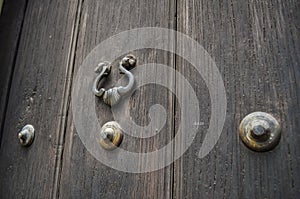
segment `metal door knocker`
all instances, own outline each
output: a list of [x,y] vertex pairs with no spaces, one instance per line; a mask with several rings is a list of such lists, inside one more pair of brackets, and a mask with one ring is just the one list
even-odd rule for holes
[[[119,65],[119,69],[121,74],[125,74],[128,78],[128,84],[125,86],[114,87],[107,90],[103,88],[98,89],[100,82],[104,77],[109,75],[112,67],[110,62],[105,61],[99,64],[95,71],[97,73],[99,73],[94,82],[92,90],[94,94],[98,97],[102,97],[103,101],[108,105],[112,106],[118,103],[123,96],[130,92],[134,84],[134,78],[133,74],[128,71],[136,66],[136,57],[132,55],[126,55],[121,61]],[[102,147],[107,150],[112,150],[118,147],[121,143],[123,139],[123,135],[122,130],[119,124],[115,121],[111,121],[103,125],[100,132],[100,138],[99,142]]]
[[109,75],[111,70],[111,63],[106,61],[99,64],[95,71],[97,73],[99,73],[94,82],[92,90],[95,95],[99,97],[102,97],[104,102],[109,105],[112,106],[118,103],[122,97],[123,96],[127,94],[132,88],[134,84],[134,77],[132,73],[128,71],[136,66],[136,60],[135,56],[131,55],[126,55],[121,61],[119,65],[119,69],[121,74],[125,74],[128,78],[129,80],[127,85],[125,86],[114,87],[107,90],[103,88],[98,89],[99,84],[100,82],[103,78],[104,77]]

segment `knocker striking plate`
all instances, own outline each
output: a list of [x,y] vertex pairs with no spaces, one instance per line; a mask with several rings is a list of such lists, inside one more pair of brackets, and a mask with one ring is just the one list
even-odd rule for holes
[[122,96],[123,96],[130,92],[134,84],[134,78],[133,74],[128,71],[136,66],[136,60],[135,56],[131,55],[126,55],[121,61],[119,65],[119,69],[121,74],[125,74],[128,78],[129,80],[127,85],[125,86],[114,87],[107,90],[103,88],[98,89],[99,84],[102,79],[110,74],[112,68],[111,63],[106,61],[99,64],[95,71],[97,73],[99,73],[94,82],[92,92],[97,96],[102,98],[104,102],[105,103],[111,106],[112,106],[116,104],[121,100]]
[[122,130],[120,126],[117,122],[114,121],[108,122],[102,126],[100,133],[100,137],[99,142],[102,147],[107,150],[113,150],[117,148],[121,143],[123,139],[123,134]]

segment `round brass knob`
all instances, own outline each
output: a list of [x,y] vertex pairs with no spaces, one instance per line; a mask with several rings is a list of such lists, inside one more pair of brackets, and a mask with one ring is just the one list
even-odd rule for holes
[[268,151],[274,148],[279,142],[281,135],[281,128],[277,120],[271,115],[267,113],[261,112],[255,112],[246,116],[241,122],[239,128],[239,134],[242,140],[245,144],[246,146],[255,151]]
[[123,137],[122,129],[118,123],[114,121],[110,121],[112,122],[108,122],[102,126],[100,133],[100,137],[99,142],[102,147],[107,150],[112,150],[116,148],[121,144]]

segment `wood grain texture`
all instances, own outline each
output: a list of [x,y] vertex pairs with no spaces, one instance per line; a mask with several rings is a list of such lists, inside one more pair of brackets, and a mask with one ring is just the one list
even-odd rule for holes
[[[188,78],[195,89],[201,102],[200,111],[202,121],[204,125],[199,128],[199,132],[193,144],[186,154],[179,160],[175,162],[174,173],[174,198],[300,198],[300,137],[299,132],[300,102],[300,89],[299,82],[300,78],[299,7],[299,1],[257,1],[253,0],[245,1],[195,1],[178,1],[178,30],[189,35],[196,40],[205,48],[215,61],[223,77],[228,101],[226,123],[220,138],[213,150],[205,157],[200,160],[197,156],[207,128],[210,115],[210,103],[209,94],[200,74],[195,74],[194,69],[182,59],[178,58],[176,68]],[[243,117],[254,111],[264,111],[272,114],[282,123],[282,135],[280,143],[273,151],[262,153],[253,152],[246,147],[239,138],[237,130],[239,124]],[[179,115],[177,108],[176,125],[177,127]]]
[[[61,146],[60,140],[61,124],[64,120],[66,116],[64,95],[69,79],[68,74],[71,52],[72,34],[74,25],[77,6],[77,1],[55,1],[29,1],[27,7],[17,55],[10,93],[8,106],[4,124],[0,155],[0,192],[1,198],[50,198],[53,191],[56,186],[55,180],[57,159]],[[35,127],[36,135],[33,145],[28,148],[21,147],[17,138],[18,131],[27,123],[31,124]]]
[[[193,1],[116,0],[104,1],[95,0],[39,1],[35,0],[21,1],[9,0],[5,2],[0,20],[0,96],[1,146],[0,155],[0,198],[300,198],[300,192],[300,123],[300,38],[300,3],[296,0],[267,0]],[[117,33],[135,28],[150,26],[163,27],[177,30],[188,35],[200,43],[213,58],[223,78],[227,96],[227,116],[223,131],[215,147],[206,157],[199,159],[198,152],[207,130],[211,114],[211,106],[209,92],[202,77],[186,60],[164,51],[153,49],[144,49],[131,52],[137,56],[139,65],[147,63],[160,63],[176,69],[189,80],[199,100],[200,116],[199,131],[192,145],[186,153],[173,164],[165,168],[151,173],[137,174],[125,173],[109,168],[94,158],[87,150],[81,141],[73,121],[72,108],[70,104],[73,78],[89,52],[102,41]],[[129,151],[146,152],[157,150],[171,141],[179,128],[181,112],[179,101],[168,89],[152,84],[137,89],[130,98],[130,116],[140,126],[149,124],[149,109],[154,104],[161,104],[167,111],[167,123],[158,135],[146,139],[138,139],[126,135],[121,147]],[[280,143],[274,150],[264,153],[253,152],[244,146],[238,135],[238,126],[243,117],[254,111],[264,111],[272,114],[282,123],[282,137]],[[30,148],[22,148],[18,142],[17,133],[28,122],[36,127],[36,139]],[[100,125],[113,119],[109,107],[95,97],[97,114]],[[177,96],[184,96],[185,90],[173,73],[164,73],[170,88],[175,88]],[[106,88],[113,87],[121,77],[118,71],[118,62],[121,57],[113,61],[112,73],[104,84]],[[176,50],[181,51],[181,46],[176,46]],[[180,146],[174,146],[175,150],[180,150]]]
[[[66,136],[59,193],[59,198],[171,198],[172,194],[172,166],[151,173],[139,174],[124,173],[110,168],[106,166],[92,156],[87,150],[79,138],[78,133],[72,120],[72,112],[70,108],[68,125],[66,131]],[[82,16],[80,22],[80,31],[76,53],[75,74],[88,53],[102,41],[117,33],[127,30],[139,27],[155,26],[173,28],[174,22],[174,5],[172,1],[135,1],[130,0],[120,1],[115,0],[109,1],[101,1],[94,0],[90,1],[84,1],[83,5]],[[159,135],[149,139],[135,139],[127,135],[121,145],[122,148],[137,152],[147,152],[155,150],[163,146],[171,140],[173,133],[173,117],[174,113],[173,100],[173,96],[168,90],[156,85],[150,85],[137,89],[131,97],[130,102],[130,115],[137,124],[141,125],[145,125],[149,123],[148,112],[151,105],[159,103],[166,108],[168,117],[166,125],[159,134]],[[173,56],[163,51],[145,49],[132,52],[138,59],[138,65],[146,63],[160,63],[172,66],[173,60]],[[98,114],[98,120],[101,125],[108,121],[113,120],[110,108],[99,99],[95,98],[96,102],[96,110]],[[106,88],[112,87],[121,77],[118,73],[118,63],[122,57],[117,60],[108,60],[113,62],[112,73],[104,84]],[[172,74],[166,73],[165,76],[170,83],[170,87],[174,85],[171,80]],[[86,122],[88,124],[88,117]]]
[[3,0],[0,0],[0,16],[1,14],[3,4]]
[[[1,64],[0,71],[0,97],[1,95],[0,102],[0,141],[1,139],[2,132],[3,126],[3,122],[8,100],[8,95],[15,63],[15,60],[18,48],[20,39],[20,32],[22,28],[24,16],[26,8],[26,0],[22,0],[20,1],[16,0],[6,1],[0,16],[0,42],[1,46],[0,51],[0,66]],[[1,8],[3,2],[1,0],[0,5]]]

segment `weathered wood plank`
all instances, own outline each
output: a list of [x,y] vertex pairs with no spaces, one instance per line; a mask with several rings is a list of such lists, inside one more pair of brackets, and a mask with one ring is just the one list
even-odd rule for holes
[[[300,192],[300,143],[299,127],[300,107],[300,88],[299,84],[300,78],[299,7],[299,1],[258,1],[254,0],[244,1],[178,1],[178,30],[189,35],[203,46],[213,58],[222,74],[227,93],[228,107],[226,123],[220,138],[213,150],[203,160],[197,157],[199,149],[207,128],[210,115],[210,101],[208,91],[200,75],[195,73],[184,60],[178,58],[176,68],[188,78],[195,89],[201,103],[200,109],[201,118],[204,123],[201,127],[193,145],[183,157],[175,163],[174,174],[174,198],[299,198]],[[253,111],[264,111],[274,114],[280,121],[282,125],[282,138],[279,145],[273,151],[264,153],[253,152],[244,146],[238,135],[237,129],[240,122],[244,116]],[[176,125],[179,122],[177,113]]]
[[[89,153],[80,140],[71,117],[72,111],[70,110],[64,150],[62,171],[59,194],[60,198],[160,198],[171,198],[172,194],[172,177],[173,171],[171,166],[152,173],[138,174],[125,173],[109,168],[98,161]],[[97,44],[113,35],[122,31],[138,27],[155,26],[173,28],[174,24],[174,3],[171,1],[133,1],[129,0],[121,1],[114,0],[110,1],[93,1],[84,1],[82,15],[80,23],[80,32],[76,54],[75,73],[77,72],[80,65],[88,54]],[[138,139],[125,135],[126,137],[121,145],[122,148],[137,152],[145,152],[152,151],[163,146],[172,139],[173,131],[173,96],[168,90],[156,85],[148,85],[137,90],[131,98],[131,116],[136,123],[140,125],[145,125],[149,123],[148,112],[151,105],[158,103],[166,108],[168,117],[166,125],[159,135],[145,140]],[[160,63],[172,66],[173,60],[172,55],[162,51],[145,49],[133,52],[138,57],[138,65],[151,62]],[[101,100],[95,99],[99,122],[102,125],[106,122],[113,119],[112,115],[108,106],[104,104]],[[113,64],[112,75],[107,79],[106,87],[108,88],[115,84],[121,76],[118,73],[118,59]],[[165,77],[170,79],[170,87],[174,85],[171,80],[172,74],[165,74]]]
[[[59,156],[62,145],[60,137],[61,130],[66,116],[66,109],[65,92],[70,80],[69,73],[71,66],[72,48],[71,48],[74,35],[74,30],[75,17],[77,9],[77,1],[57,1],[29,1],[26,12],[14,71],[3,132],[0,155],[0,192],[1,198],[50,198],[56,187],[57,160]],[[36,130],[36,136],[33,145],[28,148],[21,147],[17,138],[17,132],[27,123],[33,124]]]
[[[8,94],[10,87],[11,82],[11,78],[13,71],[15,63],[15,57],[17,53],[18,46],[20,37],[20,32],[22,28],[23,21],[26,8],[26,0],[18,1],[16,0],[6,1],[0,16],[0,42],[1,46],[0,51],[0,86],[0,121],[0,141],[1,139],[3,124],[4,116],[6,111]],[[1,7],[3,2],[0,3]]]
[[0,15],[1,15],[3,4],[3,0],[0,0]]

